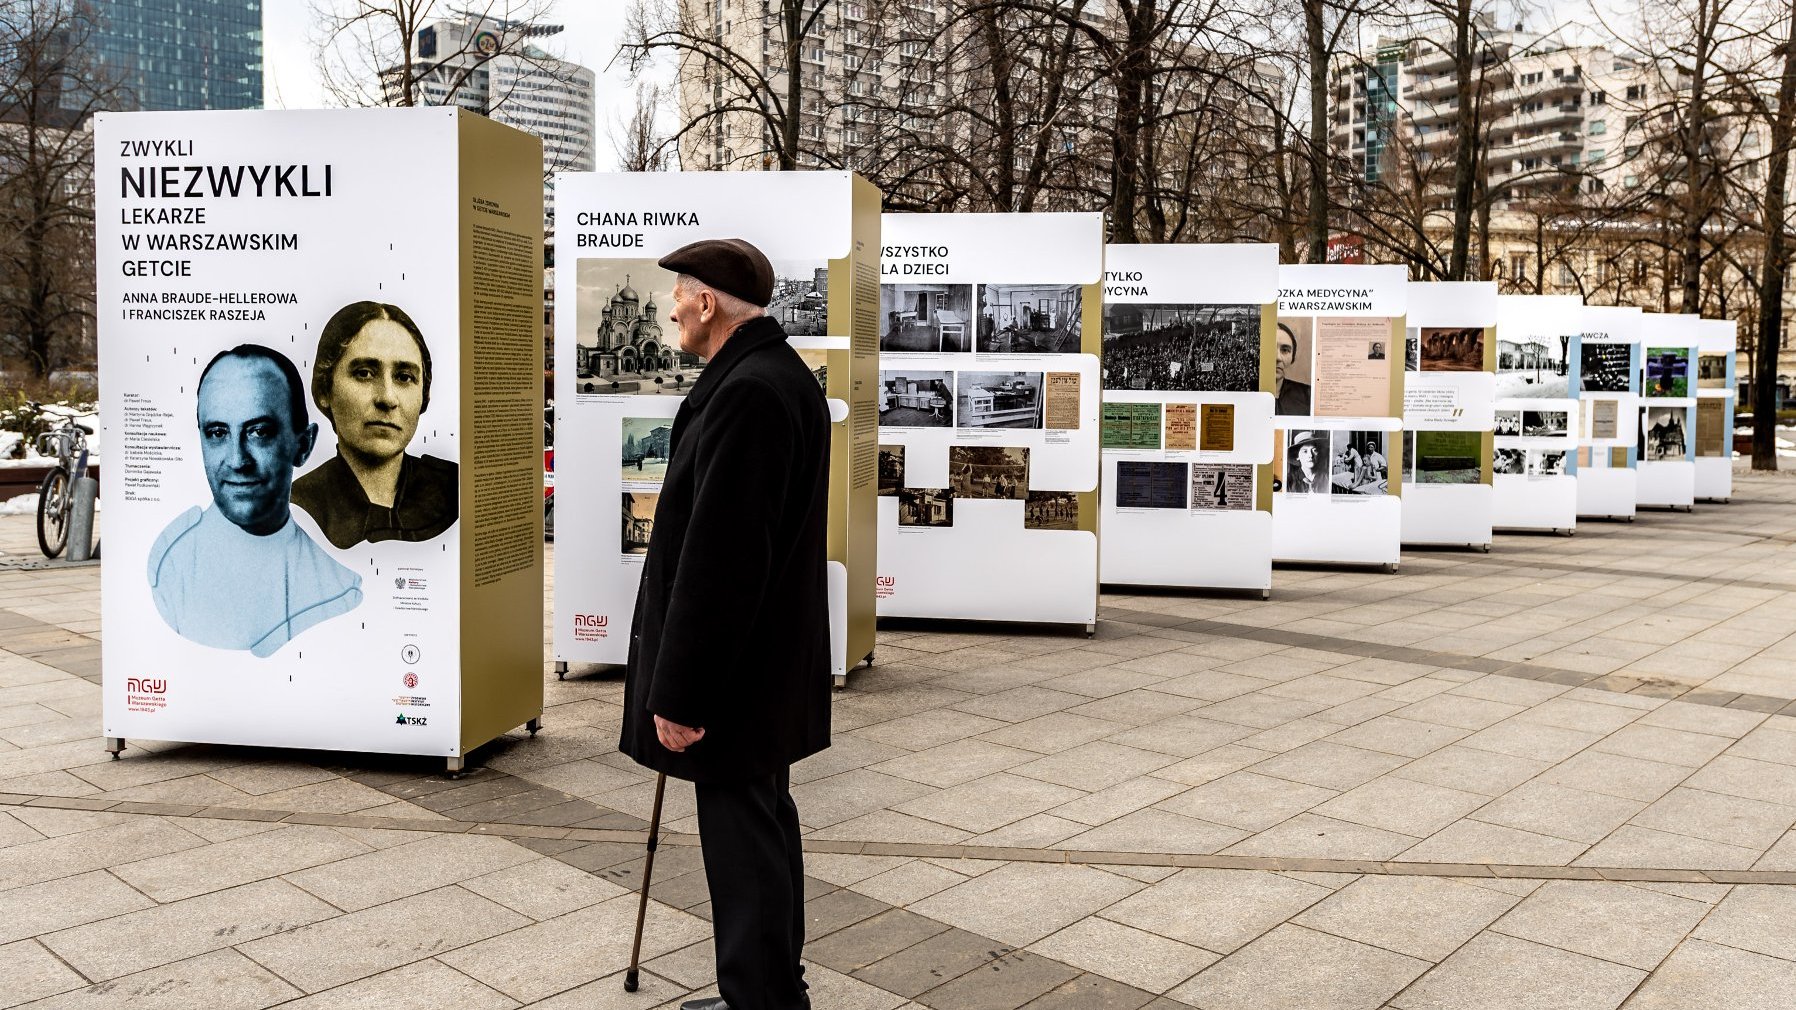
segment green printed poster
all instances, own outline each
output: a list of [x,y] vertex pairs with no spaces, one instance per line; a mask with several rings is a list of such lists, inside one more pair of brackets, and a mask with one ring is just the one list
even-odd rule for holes
[[1161,446],[1161,405],[1157,403],[1107,402],[1102,403],[1101,426],[1101,448],[1158,450]]

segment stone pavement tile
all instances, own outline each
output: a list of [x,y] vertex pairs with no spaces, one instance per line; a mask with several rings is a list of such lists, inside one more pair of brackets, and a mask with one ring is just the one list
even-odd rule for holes
[[1030,863],[1010,863],[910,905],[912,911],[956,927],[994,938],[1015,947],[1023,947],[1143,889],[1143,883],[1085,865]]
[[1602,738],[1602,734],[1522,721],[1513,718],[1470,735],[1464,741],[1464,746],[1514,756],[1555,762],[1564,760]]
[[1382,716],[1346,729],[1330,738],[1330,742],[1413,758],[1420,757],[1453,743],[1469,735],[1466,730],[1403,719],[1393,716]]
[[887,810],[881,810],[848,820],[807,834],[818,839],[864,841],[868,839],[901,842],[956,843],[972,837],[973,832],[922,818]]
[[1464,696],[1450,692],[1436,695],[1397,710],[1393,715],[1400,718],[1470,730],[1481,730],[1526,710],[1525,706]]
[[1313,742],[1317,742],[1341,729],[1341,724],[1330,722],[1311,716],[1258,732],[1241,740],[1244,746],[1276,753],[1285,753]]
[[880,743],[912,751],[923,750],[972,737],[1005,726],[1007,722],[952,709],[932,709],[854,730],[854,735]]
[[[687,989],[696,990],[707,987],[715,988],[717,981],[714,944],[708,939],[694,943],[651,960],[641,966],[645,971],[667,979]],[[814,964],[806,967],[814,968]]]
[[1262,830],[1339,795],[1333,790],[1240,770],[1157,804],[1156,808],[1211,822],[1252,831]]
[[1367,681],[1387,686],[1392,686],[1409,682],[1428,675],[1434,668],[1429,666],[1385,658],[1365,657],[1336,667],[1329,671],[1331,676]]
[[804,953],[805,960],[845,973],[857,971],[877,961],[913,946],[949,929],[948,925],[903,909],[889,908],[866,919],[807,943]]
[[1349,679],[1329,674],[1317,673],[1280,683],[1265,689],[1264,693],[1275,696],[1325,703],[1330,707],[1351,702],[1375,693],[1381,689],[1381,685],[1357,679]]
[[1692,774],[1688,767],[1588,749],[1579,753],[1542,774],[1539,780],[1544,783],[1643,802],[1655,801]]
[[1078,971],[1064,964],[1023,951],[1012,951],[985,962],[971,971],[931,989],[921,995],[919,1001],[937,1010],[1014,1010],[1080,975]]
[[1761,713],[1719,707],[1712,705],[1693,704],[1675,700],[1639,718],[1639,723],[1644,726],[1651,726],[1737,738],[1744,735],[1765,721],[1767,717]]
[[1644,802],[1564,787],[1547,782],[1533,780],[1487,803],[1471,816],[1476,820],[1584,843],[1595,843],[1608,835],[1644,808]]
[[53,771],[0,781],[0,791],[36,796],[77,797],[93,797],[99,795],[99,790],[83,780],[66,771]]
[[1553,766],[1549,762],[1467,747],[1462,744],[1453,744],[1412,761],[1393,772],[1394,776],[1456,790],[1494,796],[1507,792]]
[[1486,932],[1473,939],[1391,1001],[1391,1006],[1407,1010],[1485,1010],[1501,1006],[1505,1010],[1610,1010],[1626,999],[1646,973],[1634,969],[1523,940]]
[[686,987],[644,969],[639,975],[639,990],[635,993],[626,993],[623,988],[624,970],[614,972],[530,1005],[535,1010],[642,1010],[646,1008],[673,1008],[688,999],[717,995],[714,985],[703,991],[689,991]]
[[1564,880],[1547,882],[1491,927],[1496,932],[1651,971],[1711,910],[1708,903],[1618,883]]
[[1073,850],[1210,854],[1247,837],[1247,832],[1155,808],[1149,808],[1128,813],[1063,841],[1060,847]]
[[872,856],[814,852],[805,854],[804,860],[805,870],[810,875],[840,887],[844,887],[887,871],[913,862],[913,858],[898,856]]
[[1328,740],[1318,740],[1253,765],[1252,772],[1335,790],[1349,790],[1405,764],[1405,759],[1397,755],[1347,746]]
[[1196,756],[1216,748],[1257,734],[1256,728],[1203,718],[1201,711],[1122,730],[1105,737],[1107,742],[1183,758]]
[[369,847],[340,832],[326,827],[296,825],[114,866],[111,872],[157,901],[165,903],[317,866],[369,852]]
[[1571,690],[1566,686],[1538,681],[1522,680],[1512,676],[1490,675],[1451,689],[1452,694],[1531,707]]
[[1699,939],[1789,960],[1796,960],[1796,888],[1785,886],[1764,886],[1742,885],[1733,889],[1695,931],[1694,936]]
[[1299,1006],[1316,1010],[1374,1010],[1429,968],[1428,962],[1287,923],[1279,926],[1172,991],[1169,995],[1207,1010],[1284,1010]]
[[1209,720],[1227,722],[1262,730],[1269,729],[1312,715],[1331,707],[1325,703],[1278,697],[1261,692],[1256,692],[1206,706],[1201,711],[1201,717]]
[[1695,768],[1704,764],[1728,748],[1731,741],[1723,737],[1653,726],[1634,724],[1617,731],[1596,744],[1593,749],[1604,752],[1652,760]]
[[579,797],[589,797],[634,785],[645,780],[643,776],[588,758],[517,772],[518,776],[532,782]]
[[1080,790],[1004,773],[999,773],[951,788],[908,799],[924,788],[907,782],[906,801],[891,804],[895,811],[975,833],[989,831],[1008,823],[1049,809],[1084,795]]
[[806,878],[805,928],[807,937],[817,939],[864,920],[886,909],[886,904],[849,889],[836,889],[813,878]]
[[1682,783],[1695,789],[1796,807],[1796,777],[1787,766],[1724,754],[1712,760]]
[[1137,1010],[1155,999],[1153,994],[1095,974],[1087,972],[1054,988],[1027,1004],[1021,1010]]
[[1202,703],[1195,699],[1148,689],[1135,689],[1068,709],[1068,713],[1136,726],[1177,716],[1197,707]]
[[1568,696],[1560,696],[1528,709],[1517,717],[1520,721],[1538,723],[1587,732],[1612,733],[1634,722],[1643,715],[1642,711],[1605,704],[1601,704]]
[[1639,813],[1631,822],[1635,825],[1733,845],[1764,850],[1776,842],[1796,821],[1796,807],[1719,794],[1681,785]]
[[1694,939],[1685,941],[1650,976],[1627,1004],[1628,1010],[1689,1010],[1714,1007],[1729,1010],[1784,1010],[1796,1004],[1796,962]]
[[878,810],[901,805],[906,800],[932,793],[928,786],[863,768],[848,771],[792,787],[792,796],[798,807],[801,822],[808,827],[826,827]]
[[1271,753],[1233,744],[1229,744],[1207,750],[1200,754],[1156,771],[1153,776],[1195,786],[1211,782],[1275,756]]
[[[967,877],[924,860],[910,860],[899,866],[865,879],[845,885],[856,891],[895,906],[903,907],[963,882]],[[807,856],[807,865],[815,858]]]
[[416,841],[287,873],[285,879],[350,913],[529,861],[536,855],[508,840],[498,837],[462,834],[425,835]]
[[[539,922],[616,897],[626,892],[617,885],[554,859],[541,857],[461,881],[461,886]],[[807,857],[807,864],[818,857]]]
[[1444,877],[1365,875],[1291,920],[1300,925],[1435,963],[1443,959],[1514,906],[1520,897]]
[[295,761],[254,761],[215,768],[209,772],[212,777],[243,792],[253,795],[268,794],[333,780],[337,777],[332,772]]
[[1152,685],[1167,679],[1172,675],[1145,671],[1138,667],[1124,670],[1118,666],[1109,666],[1073,673],[1042,681],[1040,686],[1083,696],[1088,699],[1103,698]]
[[1204,670],[1155,684],[1155,690],[1210,702],[1220,702],[1266,688],[1273,682],[1264,679],[1214,670]]
[[436,960],[425,960],[403,966],[284,1004],[290,1010],[357,1010],[376,1006],[383,1010],[439,1010],[446,1007],[469,1010],[506,1010],[519,1006],[517,1002]]
[[1758,860],[1763,850],[1746,847],[1633,825],[1625,825],[1578,857],[1574,865],[1674,869],[1748,869]]
[[1784,723],[1774,718],[1743,737],[1729,749],[1730,755],[1785,765],[1796,765],[1796,732],[1784,727]]
[[0,810],[0,848],[31,841],[39,840],[45,836],[10,814]]
[[1090,698],[1062,691],[1056,691],[1031,684],[971,699],[957,704],[954,710],[1011,723],[1024,722],[1086,703]]
[[336,909],[281,880],[264,880],[90,923],[42,936],[42,942],[84,975],[96,983],[327,919],[336,914]]
[[[878,762],[903,755],[906,750],[848,734],[838,725],[831,747],[792,766],[791,782],[795,786],[867,767]],[[625,791],[626,795],[641,797],[640,805],[633,810],[609,799],[620,795],[617,791],[592,798],[606,806],[633,814],[646,820],[652,811],[653,778],[645,778],[639,785]],[[690,783],[680,783],[683,794],[681,816],[691,814],[694,810]],[[673,797],[670,780],[669,801]]]
[[34,1010],[192,1010],[198,1006],[211,1010],[256,1010],[286,1002],[300,994],[291,986],[235,950],[223,949],[77,990],[32,1005]]
[[86,980],[36,941],[28,939],[0,945],[0,1007],[12,1007],[53,996],[89,984]]
[[961,739],[871,765],[872,771],[940,788],[950,787],[1039,759],[1040,754],[976,739]]
[[1128,747],[1105,741],[1098,741],[1076,747],[1011,768],[1009,773],[1073,788],[1086,792],[1094,792],[1153,771],[1175,762],[1175,758],[1165,754]]
[[1309,718],[1345,727],[1359,724],[1390,713],[1404,706],[1401,702],[1379,697],[1367,697],[1319,712]]
[[1316,807],[1313,812],[1319,815],[1422,838],[1457,820],[1486,803],[1489,798],[1482,795],[1388,775],[1354,788]]
[[1455,682],[1433,677],[1424,677],[1392,686],[1374,696],[1381,699],[1396,701],[1406,704],[1411,703],[1449,691],[1457,686]]
[[889,956],[851,974],[856,978],[883,989],[913,998],[986,965],[1012,950],[994,939],[958,929],[951,929]]
[[1463,820],[1447,827],[1400,853],[1401,860],[1416,862],[1486,863],[1562,866],[1570,863],[1587,849],[1584,843],[1475,820]]
[[967,845],[1037,849],[1048,848],[1064,840],[1088,830],[1088,825],[1049,814],[1043,813],[1024,818],[988,832],[982,833],[966,840]]
[[453,885],[242,944],[243,952],[306,992],[317,992],[501,934],[517,936],[535,928],[526,917]]
[[1753,865],[1753,869],[1780,871],[1796,871],[1796,831],[1788,832]]
[[1051,754],[1112,735],[1130,728],[1129,724],[1065,712],[1054,712],[1016,723],[1004,728],[986,733],[980,739],[1003,746],[1031,751],[1040,754]]
[[1151,776],[1143,776],[1126,780],[1053,808],[1050,812],[1056,816],[1079,822],[1087,826],[1103,825],[1115,819],[1176,795],[1188,788],[1182,784]]
[[180,818],[179,823],[180,827],[197,835],[207,841],[216,843],[265,832],[282,830],[286,825],[275,822],[197,816]]
[[814,1005],[847,1010],[894,1010],[907,1003],[905,998],[825,967],[813,964],[807,967],[805,978],[811,987],[808,994]]
[[1131,896],[1105,910],[1104,918],[1225,955],[1332,893],[1330,889],[1277,874],[1257,871],[1186,869]]
[[[200,837],[160,818],[135,817],[102,827],[72,833],[65,837],[53,837],[0,849],[0,891],[103,868],[117,861],[124,854],[150,856],[191,848],[205,844]],[[12,811],[23,820],[28,819],[17,807]]]
[[1363,860],[1383,860],[1393,858],[1419,841],[1417,837],[1327,817],[1309,811],[1295,816],[1223,851],[1232,855],[1280,856],[1311,858]]
[[0,892],[0,943],[5,943],[117,916],[149,907],[155,903],[103,869]]
[[1034,952],[1152,993],[1162,993],[1218,960],[1218,955],[1200,948],[1094,916],[1079,920],[1030,946]]

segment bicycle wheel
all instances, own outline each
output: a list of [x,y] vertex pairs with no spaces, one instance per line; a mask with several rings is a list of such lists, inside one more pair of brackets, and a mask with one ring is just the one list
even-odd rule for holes
[[65,469],[59,466],[48,472],[40,485],[36,528],[41,551],[48,558],[56,558],[63,552],[67,541],[67,523],[72,487]]

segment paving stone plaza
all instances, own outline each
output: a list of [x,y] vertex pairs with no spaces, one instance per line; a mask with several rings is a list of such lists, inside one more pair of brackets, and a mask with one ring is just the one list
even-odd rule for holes
[[[1733,504],[1581,526],[1575,537],[1500,535],[1493,552],[1406,552],[1401,572],[1281,567],[1272,595],[1106,593],[1095,639],[1053,629],[911,625],[881,629],[877,664],[835,697],[835,746],[793,770],[809,871],[807,974],[818,1010],[1293,1010],[1298,1009],[1789,1010],[1796,990],[1796,479],[1740,473]],[[460,779],[423,760],[132,742],[119,762],[101,750],[98,566],[42,566],[29,517],[3,517],[0,532],[0,1007],[651,1008],[714,992],[708,914],[690,791],[671,782],[644,943],[642,991],[622,992],[653,780],[614,751],[622,686],[616,670],[577,668],[558,682],[544,656],[549,705],[539,737],[516,733],[477,753]]]

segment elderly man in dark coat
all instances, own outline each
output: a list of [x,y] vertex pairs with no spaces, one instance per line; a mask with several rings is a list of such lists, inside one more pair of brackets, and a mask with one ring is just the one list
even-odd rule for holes
[[802,851],[798,815],[789,790],[789,765],[829,746],[828,620],[826,562],[828,411],[822,392],[777,321],[764,314],[775,281],[770,263],[758,249],[741,240],[710,240],[684,247],[659,261],[677,274],[671,318],[679,327],[682,348],[708,361],[674,418],[669,461],[644,564],[629,654],[620,750],[647,767],[694,782],[702,850],[712,901],[715,951],[721,997],[685,1003],[695,1010],[795,1010],[809,1006],[800,961],[804,932]]

